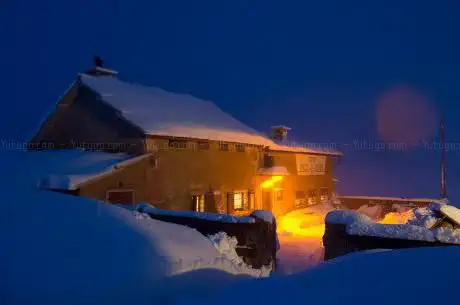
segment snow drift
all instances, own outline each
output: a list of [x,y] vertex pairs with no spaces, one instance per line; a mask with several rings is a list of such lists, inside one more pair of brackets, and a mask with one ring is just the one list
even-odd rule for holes
[[[454,291],[457,291],[456,275],[460,272],[460,265],[456,262],[460,254],[460,249],[456,247],[440,247],[438,248],[422,248],[388,251],[372,251],[351,254],[328,262],[310,270],[293,275],[273,277],[265,280],[253,280],[236,283],[222,293],[211,298],[201,299],[195,303],[188,302],[183,304],[198,304],[202,305],[215,304],[217,299],[220,305],[234,304],[236,299],[240,305],[254,304],[254,299],[247,297],[248,291],[252,295],[257,297],[257,303],[266,305],[291,304],[302,304],[329,305],[333,304],[348,305],[365,305],[436,304],[440,302],[456,303],[458,298]],[[420,262],[433,262],[432,266]]]
[[76,197],[47,192],[31,191],[10,193],[4,189],[5,198],[0,205],[0,213],[3,219],[0,223],[0,239],[3,249],[0,253],[0,288],[5,304],[113,304],[165,303],[178,294],[205,294],[241,276],[246,277],[257,277],[269,275],[263,270],[254,270],[243,264],[234,264],[235,257],[219,252],[211,241],[193,229],[151,219],[147,216],[111,205],[102,204]]

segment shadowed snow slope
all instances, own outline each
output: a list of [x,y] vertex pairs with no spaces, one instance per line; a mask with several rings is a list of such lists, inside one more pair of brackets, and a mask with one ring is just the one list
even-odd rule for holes
[[[458,302],[456,276],[460,271],[458,260],[460,249],[455,247],[440,247],[438,248],[422,248],[414,249],[352,254],[329,262],[305,272],[289,276],[276,276],[262,280],[254,280],[237,283],[223,293],[222,296],[232,296],[231,298],[219,297],[219,305],[233,305],[236,299],[239,305],[248,304],[253,304],[254,299],[246,297],[249,290],[251,295],[257,296],[257,302],[264,305],[295,304],[314,304],[366,305],[435,304],[441,302],[454,303]],[[211,299],[201,300],[198,304],[216,304],[216,296]]]
[[[2,190],[2,200],[0,204],[0,242],[2,246],[0,253],[0,293],[3,304],[99,304],[166,304],[179,295],[197,294],[204,295],[239,277],[262,276],[261,271],[252,269],[242,264],[237,265],[215,248],[211,241],[195,230],[182,226],[163,222],[111,205],[97,203],[83,198],[36,190],[25,184],[8,184],[14,181],[4,182],[8,188]],[[183,272],[193,272],[194,276]]]
[[142,220],[136,219],[130,211],[69,196],[40,192],[26,194],[4,199],[0,207],[0,213],[4,218],[0,224],[0,238],[3,250],[0,255],[1,268],[0,281],[3,297],[7,297],[9,304],[115,304],[152,299],[159,292],[151,285],[160,286],[163,276],[178,273],[181,265],[191,264],[198,260],[211,261],[219,257],[212,244],[199,233],[184,227],[148,219]]

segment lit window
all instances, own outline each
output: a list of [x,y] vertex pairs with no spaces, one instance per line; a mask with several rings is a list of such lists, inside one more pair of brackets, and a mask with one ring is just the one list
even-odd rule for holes
[[317,203],[317,191],[315,190],[311,190],[313,191],[309,191],[308,196],[308,205],[312,205]]
[[233,196],[233,200],[234,210],[243,210],[243,194],[241,193],[234,193]]
[[181,140],[169,140],[169,148],[172,149],[186,149],[187,147],[187,141]]
[[[250,209],[249,203],[249,197],[248,192],[244,191],[239,191],[241,192],[228,193],[227,197],[228,203],[232,209],[232,210],[237,211],[246,211]],[[254,200],[254,199],[253,195],[251,198],[253,198],[250,200]]]
[[203,195],[193,195],[192,198],[193,203],[194,207],[194,210],[197,212],[205,212],[205,200]]
[[327,202],[329,199],[328,193],[328,189],[326,188],[321,188],[320,191],[320,201],[323,203]]
[[221,151],[229,151],[229,144],[227,143],[219,143],[219,147]]
[[296,191],[296,198],[294,203],[297,208],[305,206],[306,200],[306,192],[304,191]]

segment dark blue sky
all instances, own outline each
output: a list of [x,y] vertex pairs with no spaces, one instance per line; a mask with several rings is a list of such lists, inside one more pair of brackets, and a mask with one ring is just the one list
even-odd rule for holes
[[[256,129],[267,132],[270,125],[283,124],[293,127],[292,136],[301,141],[335,142],[343,145],[357,139],[378,140],[376,129],[375,104],[378,97],[395,86],[404,85],[412,88],[427,97],[445,118],[449,141],[455,142],[460,136],[460,124],[457,120],[460,97],[460,41],[460,1],[349,1],[241,0],[203,1],[49,0],[0,0],[1,48],[0,52],[2,104],[0,138],[8,140],[26,139],[78,73],[89,67],[95,54],[102,55],[107,65],[119,71],[120,78],[177,92],[187,92],[199,97],[215,101],[220,107]],[[379,193],[428,196],[438,194],[436,153],[421,149],[401,152],[358,151],[349,147],[339,174],[342,181],[342,192],[356,193],[365,187],[366,193]],[[450,188],[454,189],[460,167],[456,167],[458,151],[448,153]],[[378,170],[385,170],[386,178],[370,182],[374,176],[384,176]],[[416,175],[419,182],[404,182]]]

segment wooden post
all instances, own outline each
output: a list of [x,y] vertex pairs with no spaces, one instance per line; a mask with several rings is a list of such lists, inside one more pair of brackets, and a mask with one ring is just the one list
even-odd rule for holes
[[440,146],[441,152],[441,198],[443,199],[447,198],[446,179],[446,174],[445,153],[445,139],[444,124],[443,119],[441,119],[440,124],[440,132],[441,148]]

